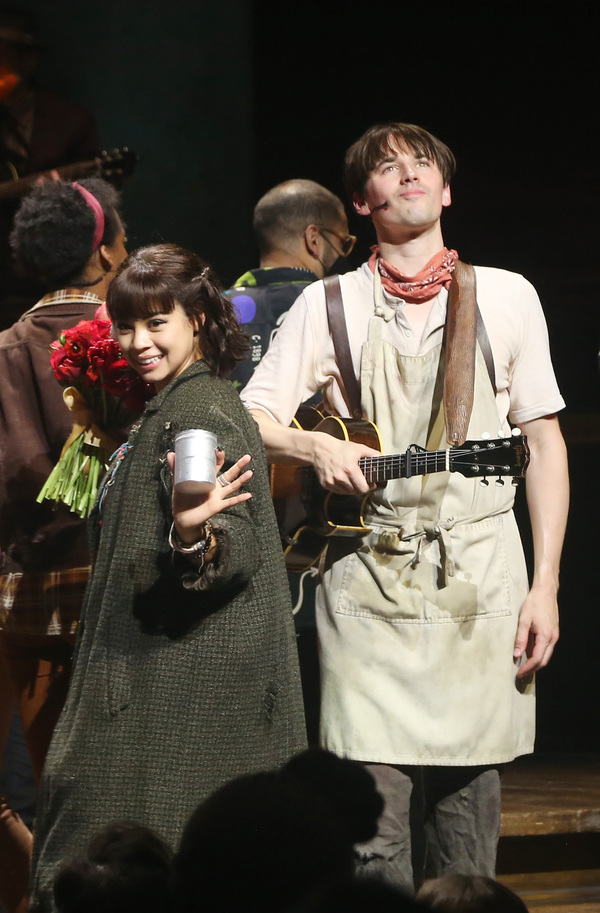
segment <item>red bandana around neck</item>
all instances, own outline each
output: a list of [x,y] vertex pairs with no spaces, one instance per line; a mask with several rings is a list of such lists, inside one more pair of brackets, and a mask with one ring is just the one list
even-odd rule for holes
[[406,276],[380,256],[380,250],[378,245],[374,245],[371,249],[372,253],[368,265],[374,274],[377,261],[383,287],[392,295],[400,298],[409,303],[417,303],[429,300],[437,296],[442,287],[448,289],[458,257],[458,252],[444,248],[431,259],[420,272],[413,276]]

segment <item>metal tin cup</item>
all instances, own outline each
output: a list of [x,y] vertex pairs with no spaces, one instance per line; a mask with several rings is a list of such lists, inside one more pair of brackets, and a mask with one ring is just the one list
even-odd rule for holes
[[175,450],[176,458],[175,463],[174,486],[180,492],[186,494],[198,494],[205,493],[213,489],[216,484],[216,455],[217,439],[215,434],[204,430],[192,429],[177,433],[175,440]]

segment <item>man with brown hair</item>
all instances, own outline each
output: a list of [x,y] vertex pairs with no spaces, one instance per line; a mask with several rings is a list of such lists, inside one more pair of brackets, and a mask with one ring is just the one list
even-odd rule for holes
[[[476,267],[476,302],[471,271],[444,244],[439,217],[449,204],[454,158],[447,146],[418,126],[391,122],[371,128],[346,154],[346,179],[357,214],[371,217],[378,239],[368,263],[339,278],[352,367],[360,382],[362,415],[378,426],[382,453],[405,453],[412,443],[430,450],[445,450],[452,441],[510,436],[510,424],[518,424],[528,439],[532,457],[527,478],[527,497],[533,532],[535,568],[529,593],[523,553],[512,510],[514,488],[444,470],[400,478],[375,489],[365,478],[358,461],[379,452],[363,444],[288,427],[298,405],[320,387],[331,411],[342,416],[350,413],[347,389],[328,328],[323,283],[315,283],[297,300],[270,350],[245,391],[244,399],[259,423],[270,460],[313,465],[322,485],[331,491],[369,497],[361,508],[368,531],[363,539],[331,538],[321,562],[322,584],[316,601],[322,673],[321,735],[323,747],[367,763],[387,801],[377,838],[361,848],[362,866],[406,886],[448,870],[493,876],[500,817],[499,765],[534,749],[534,672],[547,664],[558,636],[558,568],[568,505],[566,453],[555,412],[564,407],[551,367],[546,326],[536,292],[522,276],[496,269]],[[466,324],[460,315],[468,311],[474,319]]]

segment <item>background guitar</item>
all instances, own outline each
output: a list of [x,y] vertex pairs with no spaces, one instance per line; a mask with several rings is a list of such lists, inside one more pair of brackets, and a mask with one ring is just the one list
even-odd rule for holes
[[117,184],[120,179],[128,176],[133,172],[137,159],[136,153],[125,147],[110,152],[104,151],[98,156],[91,159],[20,177],[8,163],[3,163],[2,176],[7,178],[0,182],[0,200],[15,199],[27,193],[36,182],[42,178],[51,178],[56,172],[61,179],[72,180],[80,177],[97,176]]

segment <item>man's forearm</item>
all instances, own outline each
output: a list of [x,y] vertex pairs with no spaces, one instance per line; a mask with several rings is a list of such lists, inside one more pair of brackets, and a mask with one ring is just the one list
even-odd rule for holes
[[556,415],[523,424],[522,430],[527,435],[531,454],[531,462],[526,479],[526,493],[534,546],[534,574],[532,586],[558,589],[559,568],[569,504],[569,486],[566,448]]
[[527,477],[527,498],[534,544],[534,575],[531,589],[521,608],[514,646],[514,656],[518,661],[527,653],[527,660],[518,668],[517,677],[524,678],[548,664],[559,636],[559,617],[557,599],[560,560],[568,510],[569,492],[566,450],[556,415],[522,424],[522,430],[527,435],[531,453],[531,462]]
[[264,411],[257,409],[250,409],[251,414],[259,426],[268,461],[275,463],[288,463],[312,465],[314,461],[314,444],[312,440],[313,433],[289,426],[283,425],[269,417]]

